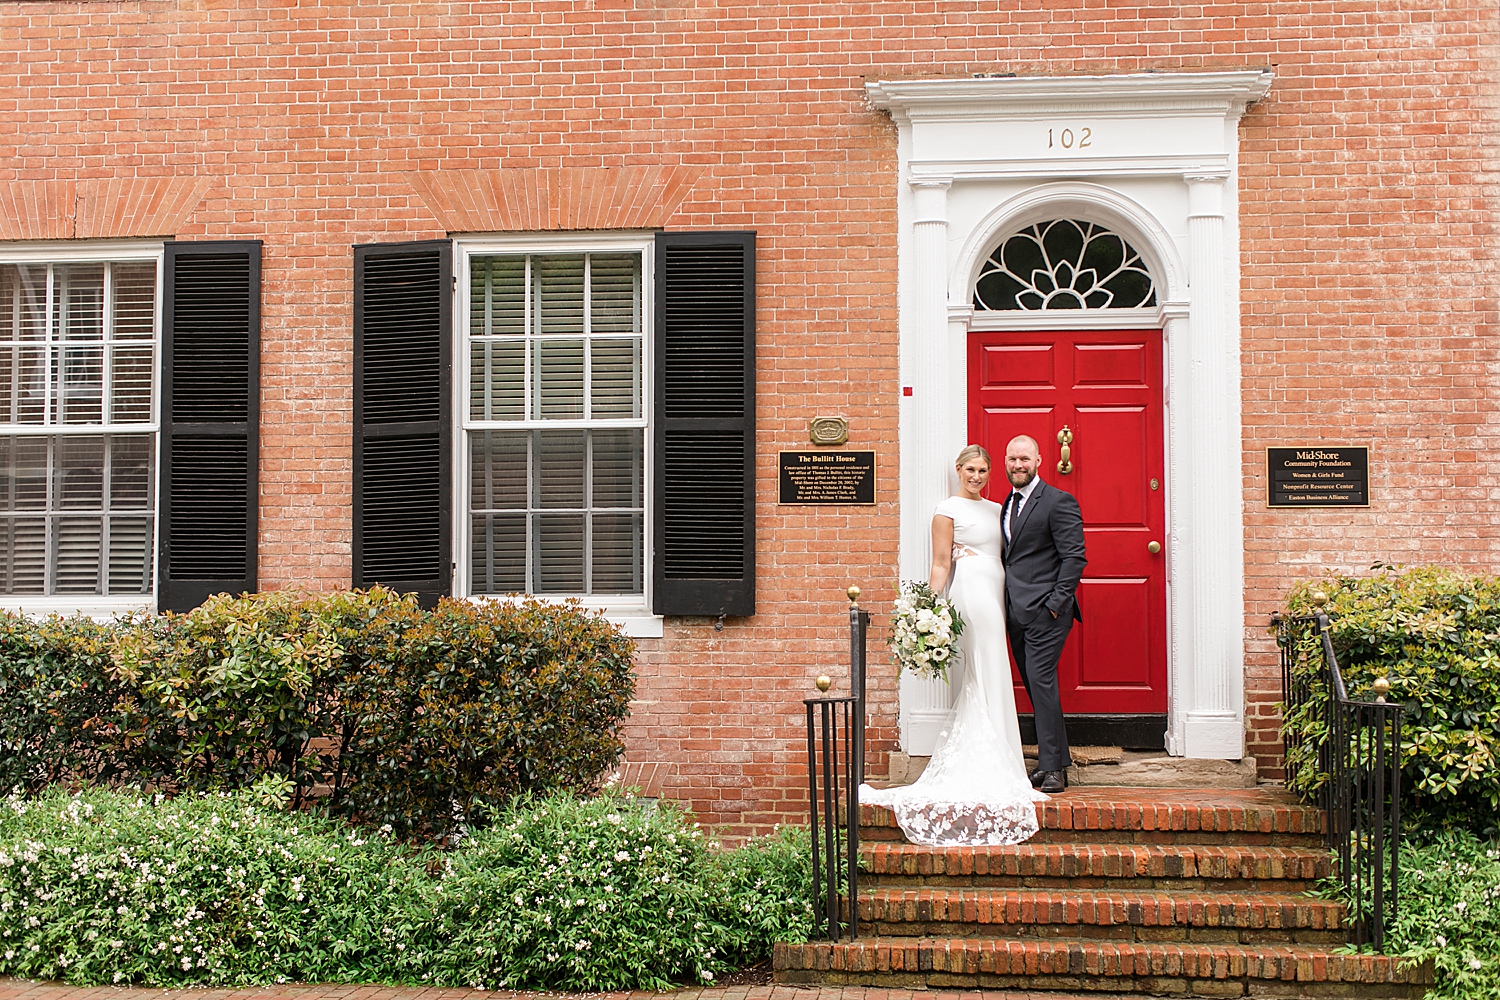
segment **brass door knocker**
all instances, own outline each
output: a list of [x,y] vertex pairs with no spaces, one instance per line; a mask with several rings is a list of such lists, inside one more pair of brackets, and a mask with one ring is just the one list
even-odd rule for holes
[[1064,475],[1070,474],[1073,470],[1073,464],[1071,460],[1071,450],[1070,446],[1074,439],[1074,433],[1065,425],[1057,434],[1057,440],[1060,445],[1060,460],[1057,464],[1058,473]]

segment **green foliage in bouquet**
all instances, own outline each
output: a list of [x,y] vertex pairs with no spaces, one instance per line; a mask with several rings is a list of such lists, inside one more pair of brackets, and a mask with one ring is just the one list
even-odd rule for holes
[[[1326,592],[1331,639],[1351,697],[1374,700],[1371,685],[1379,676],[1390,679],[1390,699],[1403,705],[1403,806],[1408,823],[1431,828],[1461,827],[1481,834],[1495,831],[1500,810],[1500,617],[1500,578],[1432,567],[1403,570],[1377,565],[1370,577],[1337,576],[1298,585],[1286,599],[1287,614],[1312,614],[1314,592]],[[1316,770],[1317,752],[1326,739],[1321,706],[1327,694],[1310,661],[1302,665],[1314,687],[1314,700],[1294,711],[1284,709],[1283,730],[1301,737],[1292,755],[1305,764],[1295,790],[1309,793],[1327,777]]]
[[899,584],[888,642],[894,659],[902,669],[918,675],[946,680],[948,667],[957,651],[957,641],[964,628],[962,617],[949,600],[936,594],[927,582],[907,581]]

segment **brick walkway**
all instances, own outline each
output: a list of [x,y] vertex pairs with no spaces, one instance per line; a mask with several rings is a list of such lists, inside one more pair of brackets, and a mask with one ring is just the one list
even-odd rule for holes
[[76,987],[60,984],[0,978],[0,1000],[550,1000],[554,998],[585,997],[591,1000],[1070,1000],[1056,993],[1040,994],[993,991],[921,991],[857,987],[806,987],[765,985],[683,989],[669,993],[629,992],[573,994],[335,985],[294,985],[240,989],[184,989],[166,990],[137,987]]

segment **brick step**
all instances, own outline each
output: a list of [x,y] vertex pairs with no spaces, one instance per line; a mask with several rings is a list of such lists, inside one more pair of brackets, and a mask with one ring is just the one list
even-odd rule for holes
[[1320,948],[1125,942],[868,937],[852,941],[774,945],[773,966],[777,982],[941,988],[978,988],[1161,995],[1191,997],[1319,997],[1421,998],[1434,978],[1431,965],[1404,967],[1398,960],[1382,955],[1339,955]]
[[[1110,787],[1072,789],[1037,805],[1040,830],[1032,842],[1215,843],[1231,843],[1256,846],[1317,847],[1322,843],[1323,817],[1318,809],[1304,805],[1282,790],[1147,789]],[[893,813],[883,806],[861,805],[861,839],[872,841],[898,841],[903,839]]]
[[[1230,845],[1024,844],[1007,846],[934,848],[900,843],[861,844],[860,861],[863,886],[914,888],[919,885],[1013,888],[1051,888],[1098,889],[1303,892],[1331,873],[1332,859],[1326,851],[1300,848],[1240,847]],[[1274,891],[1262,884],[1273,881]]]
[[877,935],[931,937],[1072,938],[1243,944],[1317,944],[1335,946],[1344,943],[1341,903],[1302,896],[1259,893],[1139,892],[932,888],[907,889],[886,887],[861,894],[858,908],[861,930]]

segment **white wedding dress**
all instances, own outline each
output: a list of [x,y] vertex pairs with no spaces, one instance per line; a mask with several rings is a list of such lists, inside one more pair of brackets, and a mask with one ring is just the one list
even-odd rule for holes
[[1025,767],[1011,677],[1004,616],[1004,570],[1001,560],[1000,504],[952,496],[938,505],[935,513],[954,520],[954,557],[948,595],[964,621],[959,661],[949,667],[949,680],[960,691],[925,771],[913,785],[883,789],[861,785],[859,801],[891,808],[908,840],[916,844],[938,846],[1015,844],[1030,839],[1039,829],[1034,803],[1050,797],[1032,788]]

